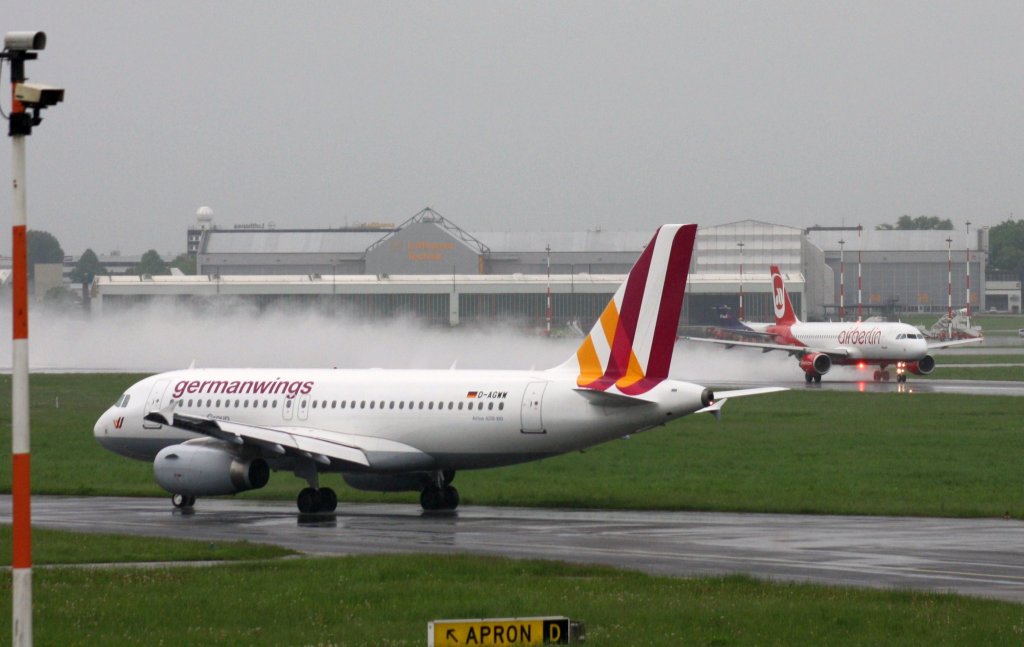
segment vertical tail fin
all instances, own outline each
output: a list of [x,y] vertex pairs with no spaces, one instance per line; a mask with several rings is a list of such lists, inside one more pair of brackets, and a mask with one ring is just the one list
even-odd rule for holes
[[647,392],[668,376],[697,226],[692,225],[663,225],[655,234],[576,353],[565,366],[578,365],[577,385],[583,388],[604,391],[613,390],[628,395],[637,395]]
[[788,294],[785,288],[785,284],[778,266],[774,265],[770,266],[772,284],[774,313],[776,321],[776,325],[789,325],[800,322],[796,315]]

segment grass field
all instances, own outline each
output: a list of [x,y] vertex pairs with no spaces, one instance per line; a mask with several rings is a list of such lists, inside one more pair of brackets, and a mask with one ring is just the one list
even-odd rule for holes
[[[190,541],[103,534],[85,534],[32,528],[33,561],[34,565],[55,565],[140,562],[185,561],[232,561],[276,558],[291,555],[292,551],[275,546],[245,542],[224,542]],[[11,526],[0,524],[0,563],[11,564]]]
[[[429,619],[565,615],[586,623],[588,645],[968,645],[1012,645],[1024,641],[1024,605],[954,596],[900,591],[880,591],[764,582],[741,576],[687,579],[655,577],[601,567],[462,556],[363,557],[258,561],[207,567],[89,569],[73,568],[39,569],[33,574],[35,643],[43,645],[193,645],[223,644],[314,645],[423,645]],[[0,606],[10,609],[10,590],[7,577],[0,586]],[[10,613],[0,613],[0,635],[10,636]]]
[[[1024,475],[1019,458],[1024,455],[1024,418],[1017,398],[904,393],[880,394],[800,390],[729,401],[719,423],[709,416],[691,416],[659,429],[569,455],[507,468],[459,473],[456,481],[465,505],[483,504],[596,508],[697,510],[980,517],[1009,516],[1024,519]],[[113,455],[101,448],[92,437],[92,425],[102,409],[140,375],[37,375],[32,377],[33,491],[39,493],[167,496],[153,481],[151,465]],[[268,487],[241,497],[293,499],[304,483],[287,473],[274,473]],[[352,490],[331,474],[322,480],[336,489],[342,501],[418,501],[415,494],[380,495]],[[0,425],[9,428],[9,376],[0,377]],[[0,461],[0,491],[10,491],[10,463]],[[9,453],[9,436],[1,435],[0,453]]]

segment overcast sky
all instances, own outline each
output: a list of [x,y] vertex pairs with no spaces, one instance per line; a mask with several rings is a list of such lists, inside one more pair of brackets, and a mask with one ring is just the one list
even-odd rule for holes
[[[181,253],[197,207],[210,205],[220,225],[274,221],[278,227],[330,227],[366,221],[400,222],[428,205],[471,232],[505,230],[651,229],[667,221],[710,225],[750,218],[794,226],[884,223],[909,213],[991,225],[1024,215],[1024,2],[1002,2],[326,2],[65,2],[8,0],[0,18],[0,30],[45,30],[50,43],[27,71],[33,81],[66,87],[66,103],[49,110],[28,142],[29,226],[56,234],[66,252]],[[10,256],[10,179],[0,200],[0,255]],[[0,156],[0,177],[11,178],[9,142]]]

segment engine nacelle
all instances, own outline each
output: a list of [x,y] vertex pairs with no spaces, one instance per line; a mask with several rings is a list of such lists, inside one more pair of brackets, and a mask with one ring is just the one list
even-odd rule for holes
[[936,363],[934,359],[931,355],[926,355],[918,361],[907,362],[906,366],[906,370],[918,375],[926,375],[931,374],[934,370]]
[[379,474],[344,472],[343,477],[346,483],[355,489],[374,492],[389,492],[422,491],[425,486],[429,484],[429,476],[425,473]]
[[154,473],[156,482],[168,492],[190,496],[208,496],[230,494],[264,487],[269,479],[269,465],[261,458],[243,458],[219,446],[186,443],[167,447],[159,452],[154,461]]
[[800,368],[809,374],[825,375],[830,370],[832,363],[830,356],[823,353],[807,353],[802,356],[800,360]]

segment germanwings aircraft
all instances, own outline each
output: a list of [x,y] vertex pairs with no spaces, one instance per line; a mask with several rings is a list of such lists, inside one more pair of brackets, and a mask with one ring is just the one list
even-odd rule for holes
[[764,333],[771,341],[737,341],[690,338],[696,341],[759,348],[764,351],[783,350],[798,358],[800,367],[805,373],[806,382],[819,382],[833,365],[878,366],[873,375],[874,381],[888,381],[890,377],[887,366],[895,366],[897,382],[906,382],[908,371],[920,375],[930,374],[934,370],[935,360],[928,352],[934,349],[982,341],[978,338],[932,343],[917,329],[909,324],[893,322],[837,322],[803,323],[797,318],[778,267],[773,265],[771,271],[775,324],[766,327]]
[[131,458],[153,462],[156,482],[171,493],[175,507],[192,507],[199,496],[223,495],[264,487],[271,471],[289,471],[308,482],[296,500],[302,513],[334,511],[338,500],[333,489],[318,486],[320,473],[339,472],[351,487],[373,491],[418,491],[425,510],[455,509],[460,495],[451,484],[457,470],[504,466],[574,451],[660,425],[695,412],[719,413],[725,399],[782,390],[770,387],[712,393],[708,387],[667,378],[697,225],[667,225],[660,227],[576,353],[560,366],[545,371],[473,370],[188,369],[151,376],[133,385],[97,421],[93,434],[105,448]]

